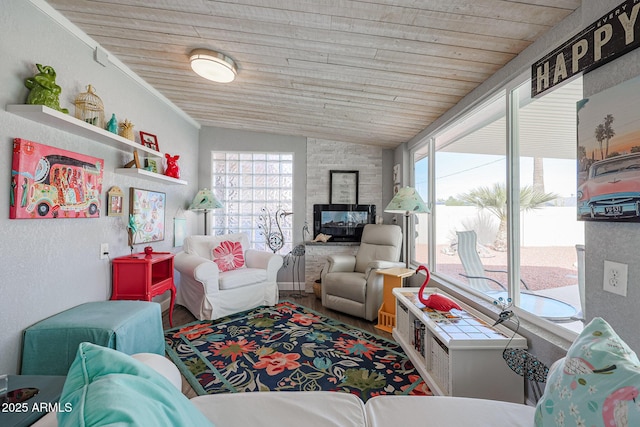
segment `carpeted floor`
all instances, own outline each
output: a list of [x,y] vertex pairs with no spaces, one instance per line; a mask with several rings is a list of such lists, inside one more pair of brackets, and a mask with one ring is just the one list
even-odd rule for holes
[[430,394],[428,388],[398,344],[394,342],[322,315],[312,310],[285,300],[274,307],[262,307],[215,321],[198,321],[166,331],[167,352],[197,394],[210,394],[235,392],[321,390],[347,392],[360,396],[363,401],[378,394],[394,394],[417,395]]

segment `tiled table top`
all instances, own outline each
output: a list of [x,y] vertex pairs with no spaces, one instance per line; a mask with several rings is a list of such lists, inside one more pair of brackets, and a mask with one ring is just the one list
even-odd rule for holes
[[[438,311],[424,306],[418,299],[416,289],[408,288],[393,290],[411,304],[421,312],[425,320],[430,320],[431,328],[438,337],[448,343],[449,346],[459,346],[463,347],[479,345],[483,346],[488,344],[490,347],[504,345],[513,338],[510,346],[526,348],[526,340],[503,326],[494,327],[490,320],[486,320],[467,310],[465,304],[461,304],[462,310],[453,309],[448,312]],[[446,295],[443,291],[439,293]]]

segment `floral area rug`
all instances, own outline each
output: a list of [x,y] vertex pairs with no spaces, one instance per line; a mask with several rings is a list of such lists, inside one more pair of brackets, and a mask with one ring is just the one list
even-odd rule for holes
[[320,390],[345,392],[357,395],[364,401],[376,395],[431,395],[430,391],[399,344],[344,324],[304,307],[285,301],[273,307],[262,307],[213,321],[200,321],[165,331],[166,351],[196,392],[200,395],[235,392],[280,391],[307,391]]

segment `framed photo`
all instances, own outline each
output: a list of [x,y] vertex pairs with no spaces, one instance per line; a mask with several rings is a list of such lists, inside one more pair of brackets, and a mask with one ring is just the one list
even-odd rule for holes
[[130,197],[129,210],[132,220],[135,224],[135,231],[132,235],[132,244],[136,244],[154,242],[164,240],[165,230],[165,217],[166,195],[165,193],[140,189],[131,187],[130,192]]
[[141,143],[142,145],[157,151],[159,151],[157,136],[143,131],[140,131],[140,137]]
[[145,162],[145,169],[151,172],[158,173],[157,163],[156,160],[152,159],[146,159]]
[[346,171],[330,170],[330,204],[358,204],[359,171]]
[[115,186],[108,191],[107,206],[107,216],[123,216],[123,201],[124,195],[120,188]]

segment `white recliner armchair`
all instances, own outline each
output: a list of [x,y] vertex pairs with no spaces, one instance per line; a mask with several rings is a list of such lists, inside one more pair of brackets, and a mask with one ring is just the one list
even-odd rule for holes
[[342,254],[330,255],[321,274],[322,290],[322,305],[328,308],[372,321],[376,319],[383,296],[383,276],[376,273],[377,270],[395,267],[403,267],[404,263],[399,262],[402,244],[402,232],[400,227],[396,225],[368,224],[364,227],[360,246],[355,256]]
[[[249,249],[248,235],[242,233],[232,234],[208,236],[198,235],[185,238],[183,250],[175,256],[174,265],[180,276],[178,281],[176,303],[184,306],[200,320],[215,319],[263,305],[273,306],[277,303],[279,295],[276,275],[283,264],[283,256],[268,252]],[[224,242],[240,243],[245,265],[222,272],[213,256],[215,248],[226,247],[230,244]]]

